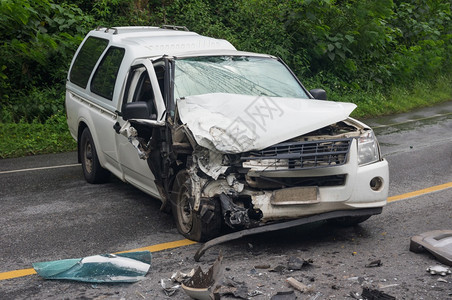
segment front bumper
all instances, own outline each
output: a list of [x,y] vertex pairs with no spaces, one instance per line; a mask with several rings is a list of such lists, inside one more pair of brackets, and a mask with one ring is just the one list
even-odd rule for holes
[[351,211],[347,210],[334,211],[302,218],[294,220],[266,225],[249,229],[245,229],[218,237],[207,242],[199,248],[194,257],[195,261],[199,261],[202,255],[210,248],[221,243],[237,239],[246,236],[265,232],[269,232],[298,226],[315,222],[338,218],[352,216],[356,217],[380,214],[382,211],[382,207],[377,208],[373,208],[359,209]]
[[[284,219],[293,219],[311,215],[340,210],[352,210],[366,208],[372,208],[383,207],[386,203],[388,194],[389,182],[389,174],[387,160],[383,160],[363,166],[358,166],[356,141],[354,141],[350,151],[349,162],[341,166],[306,170],[266,172],[256,172],[250,171],[251,176],[263,176],[275,178],[282,177],[302,177],[342,175],[346,175],[346,179],[343,185],[318,187],[318,203],[277,205],[273,205],[271,200],[274,190],[267,190],[251,193],[252,201],[254,208],[261,210],[263,215],[262,222]],[[374,178],[379,178],[382,184],[377,190],[371,188],[371,180]]]

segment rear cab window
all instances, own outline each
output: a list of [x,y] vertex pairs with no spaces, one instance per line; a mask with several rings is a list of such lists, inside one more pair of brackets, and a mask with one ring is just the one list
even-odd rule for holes
[[107,47],[109,42],[108,40],[95,37],[88,37],[84,44],[80,50],[75,60],[69,75],[69,80],[73,83],[83,88],[86,88],[88,81],[93,70],[99,58]]
[[109,100],[112,100],[116,81],[118,72],[125,53],[125,49],[117,47],[110,47],[100,63],[93,77],[91,84],[91,90],[92,92]]

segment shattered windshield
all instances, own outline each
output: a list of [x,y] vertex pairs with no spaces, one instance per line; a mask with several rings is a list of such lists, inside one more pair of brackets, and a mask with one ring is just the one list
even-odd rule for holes
[[275,97],[308,98],[302,87],[287,68],[283,64],[276,60],[271,58],[257,57],[233,56],[206,56],[193,58],[177,59],[175,65],[175,73],[174,90],[175,98],[212,93],[227,93],[259,96],[263,95]]

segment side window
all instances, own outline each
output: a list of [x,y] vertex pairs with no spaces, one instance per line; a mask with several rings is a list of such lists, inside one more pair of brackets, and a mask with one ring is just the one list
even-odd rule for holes
[[155,103],[155,98],[154,93],[147,69],[143,66],[133,68],[129,73],[129,77],[127,83],[125,97],[123,101],[123,106],[125,103],[136,102],[145,102],[149,109],[150,117],[157,114]]
[[108,44],[108,40],[93,37],[89,37],[85,42],[82,47],[77,56],[72,67],[69,77],[70,81],[79,86],[86,89],[87,83],[95,65],[101,55],[106,48]]
[[160,90],[163,95],[164,93],[164,86],[165,70],[165,66],[163,62],[160,62],[154,65],[154,69],[156,74]]
[[93,77],[91,84],[91,91],[107,99],[112,100],[115,85],[117,76],[124,54],[125,50],[122,48],[114,47],[110,47],[98,67]]

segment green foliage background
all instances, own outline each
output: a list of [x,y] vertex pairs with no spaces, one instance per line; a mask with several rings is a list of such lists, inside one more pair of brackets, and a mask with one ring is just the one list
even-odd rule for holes
[[[240,50],[273,54],[285,60],[307,88],[325,88],[331,100],[355,102],[358,106],[354,116],[369,116],[403,111],[452,98],[452,27],[451,2],[438,0],[221,0],[74,0],[0,0],[0,157],[70,150],[75,149],[64,123],[64,85],[71,58],[85,34],[98,25],[113,26],[174,24],[183,25],[201,34],[229,40]],[[36,143],[39,130],[44,130],[41,140]],[[11,132],[17,135],[11,139]]]

